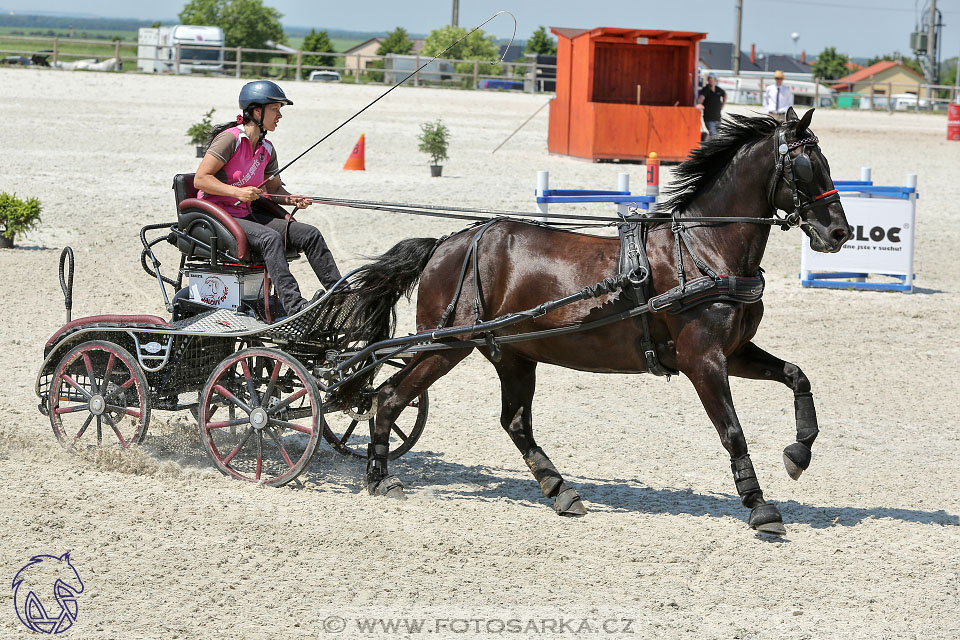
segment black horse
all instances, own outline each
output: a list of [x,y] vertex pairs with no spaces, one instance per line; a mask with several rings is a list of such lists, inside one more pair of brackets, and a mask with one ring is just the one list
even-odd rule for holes
[[[813,250],[836,252],[852,236],[823,155],[809,126],[813,109],[800,120],[791,108],[784,124],[770,118],[733,116],[721,123],[719,134],[706,142],[676,169],[677,181],[659,209],[685,222],[682,248],[670,221],[652,225],[646,240],[652,295],[678,286],[678,248],[682,255],[680,270],[686,278],[694,268],[721,276],[758,277],[772,217],[779,208],[808,235]],[[416,325],[421,332],[443,324],[461,326],[488,320],[565,296],[617,272],[619,240],[563,231],[507,219],[487,228],[473,260],[466,260],[477,233],[460,232],[440,242],[429,238],[404,240],[360,272],[358,314],[382,333],[391,329],[395,303],[420,280]],[[734,482],[753,528],[772,533],[785,533],[777,506],[764,500],[731,397],[728,376],[778,381],[794,391],[797,428],[796,442],[784,449],[784,464],[794,480],[809,466],[812,445],[818,431],[810,383],[799,367],[768,353],[752,342],[763,314],[763,302],[713,301],[696,304],[678,313],[651,312],[648,325],[660,366],[689,377],[731,458]],[[653,368],[639,343],[643,318],[634,317],[587,331],[479,348],[501,377],[502,423],[546,495],[555,499],[557,513],[578,516],[586,512],[575,489],[569,486],[534,440],[531,412],[537,362],[592,372],[641,373]],[[402,493],[402,484],[387,472],[388,439],[393,423],[405,406],[472,352],[472,348],[420,352],[379,391],[374,431],[368,455],[367,480],[370,493]],[[631,308],[631,300],[612,292],[591,301],[579,302],[509,328],[513,334],[583,323]],[[697,218],[750,218],[761,223],[701,221]],[[461,283],[465,292],[445,316],[445,310]],[[477,314],[473,292],[482,300]]]

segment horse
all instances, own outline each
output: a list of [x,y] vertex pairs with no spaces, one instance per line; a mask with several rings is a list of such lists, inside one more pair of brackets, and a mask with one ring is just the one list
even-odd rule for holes
[[[515,444],[543,492],[561,516],[587,513],[578,493],[562,476],[534,439],[531,411],[538,362],[589,372],[640,373],[654,370],[684,374],[692,383],[731,460],[734,483],[753,529],[779,535],[786,533],[778,507],[764,498],[731,397],[729,376],[781,382],[794,392],[797,440],[784,449],[783,462],[794,480],[808,467],[818,429],[810,382],[799,366],[772,355],[753,342],[763,314],[761,301],[706,300],[673,313],[658,311],[579,332],[475,347],[492,363],[501,382],[501,425]],[[720,277],[758,278],[771,224],[778,208],[790,215],[775,219],[802,228],[816,252],[837,252],[852,235],[824,156],[810,127],[813,108],[800,117],[790,108],[783,124],[770,117],[727,116],[717,132],[675,169],[676,180],[657,209],[661,221],[650,225],[645,238],[652,295],[675,289],[695,269]],[[394,330],[396,302],[419,282],[416,320],[418,332],[447,325],[468,326],[558,299],[617,272],[620,240],[507,219],[486,226],[482,238],[465,230],[444,239],[415,238],[402,241],[357,273],[357,323],[377,327],[381,334]],[[402,496],[402,484],[387,468],[389,434],[398,415],[412,401],[472,352],[469,347],[420,351],[378,390],[375,422],[368,452],[366,483],[371,494]],[[629,309],[633,302],[616,291],[579,302],[497,332],[497,337],[588,322]],[[642,348],[645,321],[653,354]],[[461,288],[477,295],[458,295]]]

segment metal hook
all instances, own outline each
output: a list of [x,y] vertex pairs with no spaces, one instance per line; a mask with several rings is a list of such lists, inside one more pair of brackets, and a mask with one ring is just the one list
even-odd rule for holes
[[509,43],[504,49],[503,53],[499,60],[495,62],[486,62],[493,66],[502,63],[515,39],[518,24],[515,16],[510,11],[504,10],[496,12],[496,13],[478,26],[473,28],[467,35],[468,36],[479,29],[483,26],[502,14],[510,15],[514,22],[514,31]]

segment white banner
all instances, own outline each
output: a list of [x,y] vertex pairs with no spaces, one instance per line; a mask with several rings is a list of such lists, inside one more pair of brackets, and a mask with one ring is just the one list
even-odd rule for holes
[[841,200],[848,222],[854,231],[854,237],[843,246],[840,252],[833,254],[815,252],[810,249],[807,237],[803,235],[801,261],[802,277],[810,271],[846,272],[900,275],[912,277],[913,265],[915,213],[915,199],[867,198],[842,196]]

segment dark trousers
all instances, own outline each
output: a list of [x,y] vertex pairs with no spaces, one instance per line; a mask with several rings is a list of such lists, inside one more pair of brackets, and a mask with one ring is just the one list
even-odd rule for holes
[[289,222],[253,211],[247,218],[237,218],[236,220],[244,231],[252,248],[262,255],[269,275],[275,285],[281,303],[286,313],[291,314],[299,310],[303,303],[303,298],[295,278],[290,271],[285,255],[285,236],[287,245],[303,251],[323,287],[328,290],[342,277],[331,253],[318,229],[310,225],[295,221]]

